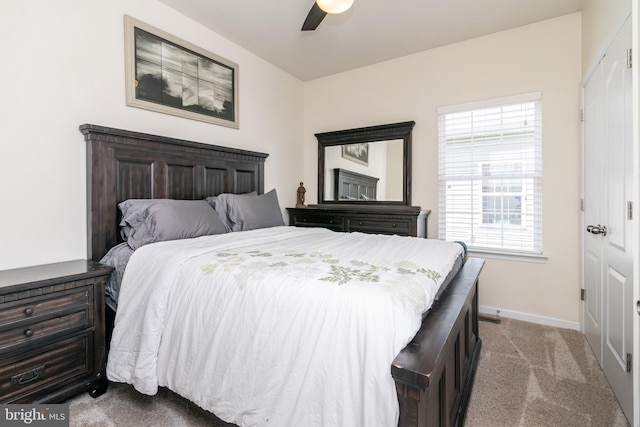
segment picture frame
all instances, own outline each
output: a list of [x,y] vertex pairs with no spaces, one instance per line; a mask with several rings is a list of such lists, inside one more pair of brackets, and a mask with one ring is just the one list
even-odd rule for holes
[[368,167],[369,151],[369,143],[354,143],[352,144],[348,144],[342,145],[342,157],[349,160]]
[[238,90],[239,68],[237,64],[125,14],[124,18],[125,38],[125,77],[126,105],[195,120],[239,129],[239,105]]

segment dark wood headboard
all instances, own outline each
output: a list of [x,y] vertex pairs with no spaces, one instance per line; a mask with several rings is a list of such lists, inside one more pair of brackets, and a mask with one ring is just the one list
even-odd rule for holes
[[80,128],[87,142],[87,160],[88,258],[98,261],[113,246],[119,243],[119,216],[118,203],[131,198],[163,198],[197,200],[222,193],[242,193],[255,191],[259,194],[264,193],[264,163],[268,154],[224,147],[83,123]]
[[364,201],[373,201],[377,200],[377,185],[379,178],[354,172],[349,170],[338,168],[334,168],[335,200],[344,201],[351,200]]

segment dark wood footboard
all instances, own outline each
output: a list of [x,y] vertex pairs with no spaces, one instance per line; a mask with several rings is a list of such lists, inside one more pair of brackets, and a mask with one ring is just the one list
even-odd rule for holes
[[478,276],[484,264],[482,259],[469,258],[446,292],[432,308],[412,342],[397,356],[392,365],[391,372],[396,384],[400,408],[399,426],[403,427],[462,426],[464,420],[482,343],[478,333]]

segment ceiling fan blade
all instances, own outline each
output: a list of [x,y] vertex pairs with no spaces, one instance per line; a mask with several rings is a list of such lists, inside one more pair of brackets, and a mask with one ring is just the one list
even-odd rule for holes
[[325,12],[319,7],[315,1],[314,1],[313,5],[308,14],[304,22],[301,31],[311,31],[315,30],[322,21],[327,14],[327,12]]

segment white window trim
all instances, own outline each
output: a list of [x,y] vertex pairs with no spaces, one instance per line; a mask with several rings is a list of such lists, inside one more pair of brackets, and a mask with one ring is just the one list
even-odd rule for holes
[[545,263],[548,258],[545,254],[525,253],[518,253],[473,249],[469,248],[468,253],[470,257],[480,257],[482,258],[523,262],[534,263]]

